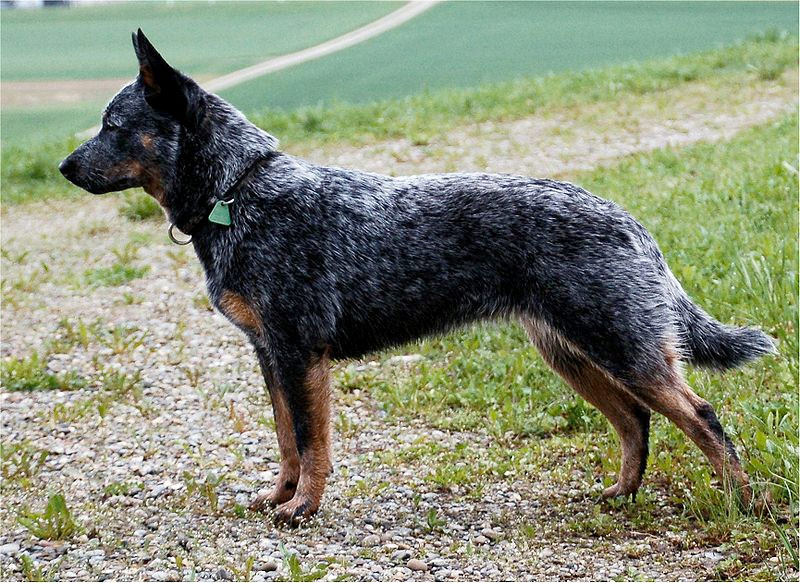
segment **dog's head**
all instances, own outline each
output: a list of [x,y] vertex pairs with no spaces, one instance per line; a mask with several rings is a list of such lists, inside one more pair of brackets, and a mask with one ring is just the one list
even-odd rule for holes
[[165,187],[170,181],[180,149],[181,140],[196,130],[201,118],[207,94],[192,80],[171,67],[155,49],[140,29],[133,37],[133,43],[139,63],[139,74],[135,81],[124,87],[110,102],[103,112],[101,129],[98,134],[82,145],[60,163],[59,169],[68,180],[91,193],[99,194],[141,186],[163,204]]

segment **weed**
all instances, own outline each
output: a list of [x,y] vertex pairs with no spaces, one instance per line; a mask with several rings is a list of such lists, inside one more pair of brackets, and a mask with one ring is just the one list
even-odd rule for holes
[[71,513],[62,494],[52,494],[49,499],[46,507],[43,513],[36,513],[24,508],[17,517],[17,521],[37,538],[52,540],[65,540],[70,538],[81,530]]
[[45,568],[42,564],[36,565],[33,560],[29,555],[25,554],[19,557],[20,569],[26,581],[55,581],[62,561],[61,559],[54,563],[49,568]]
[[136,493],[144,489],[144,482],[134,482],[130,481],[128,482],[114,482],[107,484],[103,489],[104,497],[117,496],[128,496]]
[[235,409],[233,399],[229,403],[228,414],[229,412],[229,418],[233,423],[233,428],[237,433],[241,433],[247,430],[247,423],[244,414],[240,412]]
[[431,533],[438,531],[443,531],[447,521],[439,517],[436,509],[432,508],[427,512],[426,518],[426,527],[428,532]]
[[118,263],[114,263],[111,267],[90,269],[84,272],[84,276],[87,284],[95,286],[119,286],[144,276],[149,272],[149,266],[137,267],[126,264]]
[[41,471],[49,452],[35,448],[29,443],[24,441],[17,443],[0,443],[0,474],[4,481],[19,481],[26,484]]
[[112,253],[115,257],[118,263],[123,264],[129,264],[138,258],[140,246],[137,242],[130,241],[122,247],[117,247],[112,249]]
[[205,292],[201,291],[194,295],[192,302],[195,307],[202,310],[213,311],[213,308],[209,299]]
[[129,354],[139,347],[143,345],[149,333],[145,331],[139,331],[137,328],[123,325],[118,325],[110,329],[108,333],[100,337],[101,342],[112,350],[113,354],[118,355]]
[[120,215],[129,220],[136,222],[163,217],[163,212],[161,208],[154,198],[139,190],[126,193],[123,203],[120,207],[119,211]]
[[183,471],[183,477],[186,488],[186,498],[188,499],[192,497],[196,494],[205,500],[212,513],[218,512],[219,500],[217,490],[218,486],[228,477],[224,474],[218,475],[213,472],[208,472],[203,480],[199,481],[190,471]]
[[99,335],[100,321],[98,320],[93,323],[88,325],[80,318],[73,322],[66,318],[62,318],[59,322],[56,332],[56,338],[51,344],[50,348],[54,351],[65,353],[76,346],[84,349],[88,347],[92,337]]
[[193,388],[197,388],[204,372],[200,369],[195,367],[182,366],[180,369],[183,373]]
[[18,359],[13,358],[5,360],[0,368],[0,385],[9,391],[60,390],[70,391],[84,388],[87,384],[86,380],[73,371],[61,374],[48,373],[46,363],[36,352],[26,358]]
[[251,581],[253,573],[254,557],[248,555],[247,557],[243,559],[241,566],[234,566],[229,564],[229,567],[233,574],[236,581]]
[[295,553],[287,551],[283,543],[279,543],[279,548],[282,554],[283,567],[288,572],[277,580],[282,581],[298,581],[303,582],[320,580],[327,575],[329,568],[330,562],[326,561],[320,561],[314,567],[304,568],[303,566]]

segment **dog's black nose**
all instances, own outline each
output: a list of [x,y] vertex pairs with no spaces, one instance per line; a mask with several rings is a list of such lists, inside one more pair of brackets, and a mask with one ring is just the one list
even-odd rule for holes
[[73,176],[75,171],[76,165],[75,161],[70,157],[66,157],[59,165],[59,169],[62,174],[68,179]]

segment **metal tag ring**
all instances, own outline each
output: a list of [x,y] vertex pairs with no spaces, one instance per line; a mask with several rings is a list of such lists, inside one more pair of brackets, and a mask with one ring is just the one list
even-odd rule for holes
[[176,244],[181,246],[190,244],[193,241],[191,235],[188,240],[182,241],[178,240],[174,235],[173,230],[175,228],[175,224],[171,224],[168,231],[168,235],[172,242]]

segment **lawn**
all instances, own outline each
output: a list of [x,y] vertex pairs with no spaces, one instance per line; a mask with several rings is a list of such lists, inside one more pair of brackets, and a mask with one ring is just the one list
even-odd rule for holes
[[782,2],[449,2],[437,6],[408,23],[354,47],[226,90],[221,94],[246,112],[267,106],[291,109],[298,106],[339,101],[357,103],[417,94],[424,91],[448,87],[472,87],[480,84],[554,72],[572,71],[626,62],[636,62],[654,58],[714,48],[771,28],[797,31],[798,9],[796,3]]
[[400,6],[399,2],[129,2],[100,5],[32,10],[4,10],[2,14],[2,80],[61,80],[132,77],[136,69],[130,38],[131,33],[140,27],[170,61],[188,74],[207,77],[226,73],[278,55],[302,49],[338,36],[385,15]]

